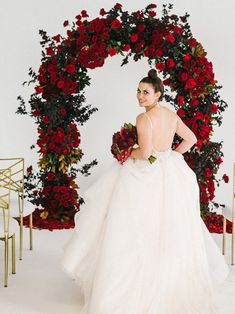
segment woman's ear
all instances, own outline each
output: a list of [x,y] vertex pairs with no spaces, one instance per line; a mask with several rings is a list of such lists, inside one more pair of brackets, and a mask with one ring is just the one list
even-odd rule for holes
[[155,93],[156,95],[157,100],[160,98],[161,94],[161,92],[159,91]]

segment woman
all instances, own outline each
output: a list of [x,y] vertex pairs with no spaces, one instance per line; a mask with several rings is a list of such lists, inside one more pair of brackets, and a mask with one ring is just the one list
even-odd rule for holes
[[[132,150],[124,165],[114,162],[109,170],[85,192],[84,197],[86,203],[75,216],[76,226],[72,237],[66,247],[62,262],[63,267],[80,286],[84,299],[82,314],[205,314],[214,313],[213,286],[224,280],[228,273],[228,267],[200,217],[199,198],[199,189],[195,173],[189,168],[182,155],[194,145],[197,139],[193,133],[175,113],[160,105],[164,92],[162,81],[157,76],[156,71],[152,69],[147,76],[140,81],[137,92],[137,96],[140,106],[145,108],[145,112],[137,116],[136,123],[139,147]],[[175,151],[171,150],[172,142],[176,132],[183,140]],[[147,160],[152,153],[158,158],[152,164]]]

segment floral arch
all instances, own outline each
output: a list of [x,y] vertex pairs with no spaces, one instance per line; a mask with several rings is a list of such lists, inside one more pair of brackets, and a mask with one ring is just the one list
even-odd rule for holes
[[[220,179],[216,179],[215,176],[222,161],[222,143],[215,143],[210,140],[214,125],[222,125],[222,113],[228,105],[220,97],[218,91],[221,87],[217,85],[214,75],[212,63],[207,59],[205,51],[202,46],[192,35],[188,21],[189,15],[179,16],[171,13],[173,5],[163,5],[162,16],[158,17],[155,4],[148,5],[145,9],[130,13],[123,10],[122,5],[117,3],[110,11],[100,10],[100,16],[92,20],[88,20],[88,14],[84,9],[71,24],[66,20],[63,25],[67,30],[66,36],[56,35],[50,38],[44,31],[40,31],[42,38],[41,44],[43,48],[41,64],[37,74],[31,68],[29,74],[33,79],[29,82],[36,83],[35,91],[29,99],[30,109],[27,113],[24,100],[19,96],[20,104],[17,113],[28,114],[35,119],[38,129],[39,172],[33,172],[32,167],[28,167],[25,186],[29,199],[35,206],[34,218],[36,226],[52,229],[69,227],[73,226],[73,215],[78,211],[83,200],[78,194],[75,179],[78,171],[85,175],[89,175],[90,168],[97,163],[96,159],[78,169],[74,165],[81,161],[83,153],[79,147],[80,135],[76,125],[85,123],[97,109],[85,104],[84,87],[91,84],[86,70],[103,66],[106,58],[119,54],[123,55],[122,66],[128,63],[130,57],[137,61],[143,57],[147,58],[148,63],[159,71],[163,77],[166,90],[165,99],[176,109],[178,114],[193,131],[198,139],[197,143],[190,152],[185,154],[185,159],[189,165],[196,173],[200,187],[201,207],[202,215],[206,215],[213,206],[215,184],[219,185]],[[176,136],[174,142],[174,147],[178,145],[180,139]],[[228,177],[224,174],[223,180],[228,182]]]

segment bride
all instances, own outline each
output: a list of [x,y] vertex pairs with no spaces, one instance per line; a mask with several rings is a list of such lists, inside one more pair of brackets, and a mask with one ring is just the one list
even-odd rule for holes
[[[196,176],[184,160],[183,154],[193,146],[197,140],[194,134],[175,113],[160,104],[164,93],[163,84],[156,72],[153,68],[139,83],[137,91],[138,104],[146,110],[137,116],[136,121],[139,147],[132,150],[123,165],[115,161],[108,170],[84,192],[85,204],[75,216],[75,228],[72,236],[66,245],[62,261],[62,267],[80,286],[83,299],[81,314],[208,314],[215,313],[214,287],[225,279],[228,273],[228,268],[218,248],[200,217],[199,188]],[[183,140],[175,150],[170,149],[176,132]],[[147,160],[151,154],[156,156],[156,161],[152,164]]]

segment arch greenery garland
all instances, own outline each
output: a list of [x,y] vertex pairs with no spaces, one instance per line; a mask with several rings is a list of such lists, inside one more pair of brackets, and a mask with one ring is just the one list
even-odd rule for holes
[[[108,11],[101,9],[99,17],[89,21],[87,12],[83,10],[70,25],[66,20],[63,25],[67,30],[66,37],[59,34],[50,38],[43,30],[39,31],[42,37],[41,44],[43,48],[41,64],[37,74],[30,68],[31,83],[36,83],[35,91],[29,99],[30,109],[27,113],[24,100],[19,96],[20,103],[17,112],[23,114],[28,114],[35,119],[38,129],[39,173],[32,172],[32,166],[27,169],[26,191],[30,200],[37,207],[34,215],[39,227],[51,219],[72,225],[74,213],[78,211],[83,200],[78,194],[75,179],[78,171],[88,176],[90,168],[96,164],[96,159],[78,169],[73,165],[81,161],[83,153],[79,147],[80,135],[76,124],[82,125],[98,109],[86,104],[83,89],[91,82],[86,70],[103,66],[106,58],[120,54],[124,57],[121,66],[128,63],[131,56],[135,62],[142,58],[147,58],[149,65],[156,68],[162,76],[166,89],[165,100],[171,104],[176,109],[178,114],[193,131],[198,139],[197,143],[190,152],[185,154],[185,160],[197,175],[200,187],[201,211],[203,215],[209,212],[213,204],[215,184],[219,185],[220,180],[215,177],[222,160],[222,142],[218,143],[210,141],[214,125],[222,125],[222,113],[228,105],[220,97],[218,91],[222,86],[218,86],[214,76],[212,63],[207,59],[205,50],[199,42],[192,35],[188,21],[189,14],[178,16],[171,13],[173,5],[163,5],[161,18],[156,12],[156,4],[149,4],[145,9],[130,13],[123,10],[122,4],[118,3]],[[176,136],[174,140],[174,146],[178,145],[180,139]],[[228,182],[228,177],[224,174],[223,180]]]

